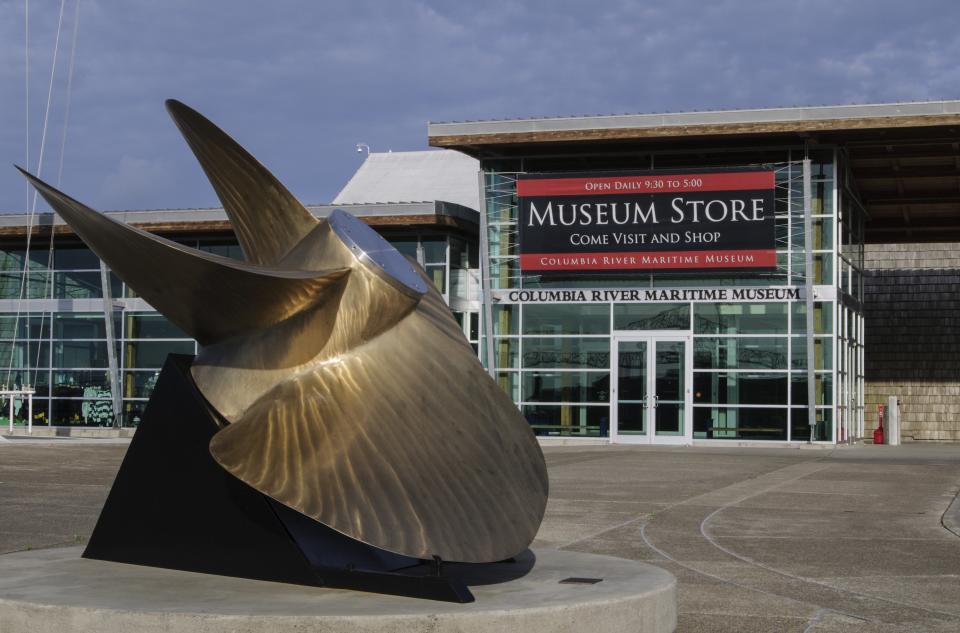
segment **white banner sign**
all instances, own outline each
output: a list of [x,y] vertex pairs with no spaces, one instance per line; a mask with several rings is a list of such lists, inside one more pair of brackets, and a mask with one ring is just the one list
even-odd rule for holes
[[[782,301],[797,301],[804,298],[804,289],[800,287],[783,287],[678,288],[612,289],[528,289],[490,290],[494,303],[591,303],[606,302],[629,303],[669,303],[695,301],[729,302]],[[814,300],[832,300],[836,298],[832,287],[814,287]]]

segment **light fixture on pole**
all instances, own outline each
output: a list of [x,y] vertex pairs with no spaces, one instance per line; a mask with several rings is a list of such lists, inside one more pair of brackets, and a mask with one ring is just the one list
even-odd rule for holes
[[371,150],[370,151],[370,146],[365,143],[358,143],[356,146],[356,150],[358,153],[361,152],[366,151],[367,155],[369,155]]

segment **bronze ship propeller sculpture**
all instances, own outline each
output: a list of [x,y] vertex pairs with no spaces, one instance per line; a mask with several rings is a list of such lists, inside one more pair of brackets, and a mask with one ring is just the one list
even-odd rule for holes
[[[107,265],[153,307],[198,341],[201,350],[189,366],[189,376],[210,418],[208,456],[226,472],[268,498],[299,548],[313,561],[301,529],[330,530],[387,556],[472,563],[501,562],[527,549],[543,517],[549,487],[543,455],[532,432],[512,401],[485,372],[439,293],[424,273],[360,220],[338,209],[325,220],[316,219],[269,171],[224,132],[191,108],[171,99],[166,106],[219,196],[245,255],[246,263],[195,250],[114,220],[91,209],[24,172],[46,201]],[[135,470],[132,445],[118,478],[87,553],[106,538],[109,508],[120,505],[124,469]],[[177,409],[154,400],[187,398],[163,396],[159,384],[146,412]],[[103,557],[142,562],[154,555],[132,556],[120,552]],[[216,565],[159,563],[180,568],[220,570]],[[139,448],[143,464],[152,458]],[[151,421],[158,428],[171,420]],[[167,555],[179,558],[171,544]],[[198,499],[195,511],[205,513]]]

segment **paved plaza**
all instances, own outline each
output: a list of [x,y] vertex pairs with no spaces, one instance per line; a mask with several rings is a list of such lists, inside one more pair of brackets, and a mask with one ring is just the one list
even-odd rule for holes
[[[900,447],[855,446],[832,449],[575,447],[546,448],[552,489],[547,515],[534,546],[611,555],[649,562],[670,571],[679,579],[679,631],[899,632],[960,630],[960,502],[955,502],[960,485],[960,445],[908,445]],[[126,447],[125,443],[84,440],[0,441],[0,553],[83,543],[90,533]]]

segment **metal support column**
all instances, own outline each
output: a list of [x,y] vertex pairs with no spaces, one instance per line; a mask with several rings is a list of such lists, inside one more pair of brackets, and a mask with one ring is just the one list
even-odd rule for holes
[[484,347],[486,354],[486,367],[489,374],[496,380],[495,349],[493,335],[494,330],[493,325],[492,296],[490,289],[489,238],[488,231],[488,216],[486,198],[485,176],[482,168],[478,175],[480,210],[480,240],[479,244],[480,260],[481,306],[482,315],[481,334],[484,340]]
[[811,162],[809,158],[804,158],[802,165],[803,185],[804,227],[806,328],[807,372],[808,423],[810,431],[809,442],[814,442],[816,421],[816,402],[815,398],[816,390],[814,320],[814,303],[813,288],[814,282],[812,219],[812,173]]
[[118,362],[116,354],[116,339],[114,330],[113,311],[113,303],[108,270],[105,263],[101,260],[100,267],[107,346],[107,350],[113,413],[113,426],[119,429],[122,413],[122,405],[119,376]]

